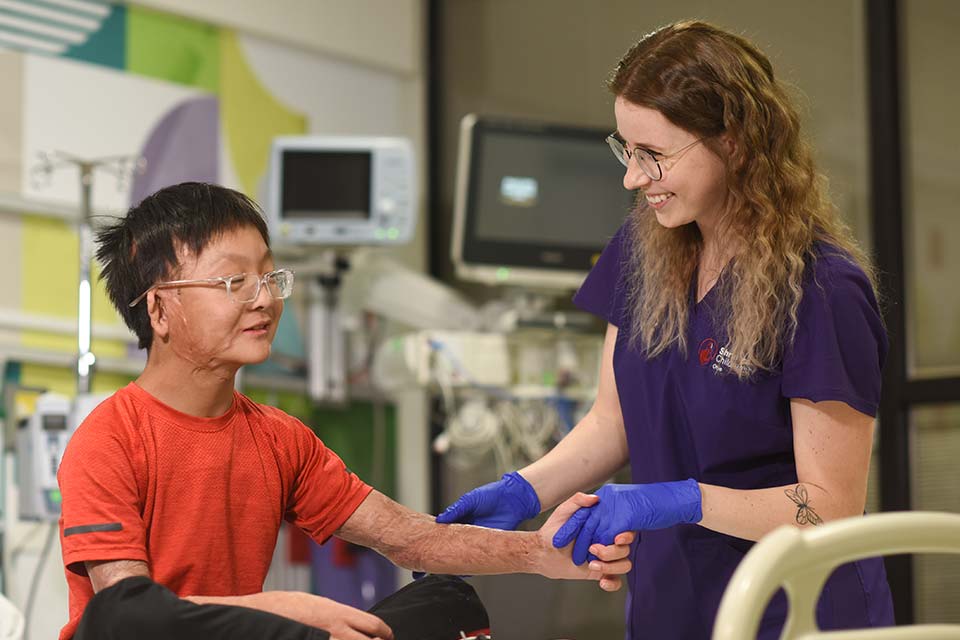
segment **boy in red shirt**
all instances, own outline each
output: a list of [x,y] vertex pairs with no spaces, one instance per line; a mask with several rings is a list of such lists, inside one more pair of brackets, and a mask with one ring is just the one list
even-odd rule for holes
[[[302,422],[274,408],[256,404],[233,389],[238,367],[267,359],[283,305],[293,288],[293,272],[274,266],[267,230],[257,205],[237,191],[202,183],[186,183],[159,190],[98,235],[98,253],[110,298],[149,355],[140,377],[96,408],[73,435],[58,472],[63,500],[61,540],[70,597],[70,619],[59,638],[140,636],[149,629],[158,636],[203,637],[390,639],[393,632],[376,616],[312,594],[261,591],[282,520],[292,522],[322,544],[331,534],[378,551],[402,567],[439,573],[539,573],[549,577],[599,580],[602,588],[614,591],[630,565],[626,557],[633,534],[622,534],[615,545],[591,549],[600,559],[589,567],[572,565],[569,549],[555,550],[550,541],[557,528],[579,507],[592,505],[596,497],[579,494],[562,504],[539,532],[507,532],[460,525],[437,525],[432,517],[410,511],[361,482]],[[80,621],[91,600],[98,622]]]

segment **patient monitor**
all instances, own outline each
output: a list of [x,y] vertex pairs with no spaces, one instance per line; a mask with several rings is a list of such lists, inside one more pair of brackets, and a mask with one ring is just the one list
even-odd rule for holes
[[402,138],[343,136],[275,137],[271,150],[267,202],[267,217],[271,235],[280,245],[387,245],[404,244],[412,238],[416,222],[416,190],[413,149],[410,141]]
[[[417,186],[413,146],[408,139],[391,137],[336,136],[275,137],[271,149],[266,208],[269,229],[279,254],[302,259],[296,266],[299,274],[310,277],[306,324],[308,380],[309,395],[316,401],[346,402],[347,396],[345,341],[340,301],[343,274],[360,266],[359,280],[367,273],[364,259],[352,266],[358,248],[405,244],[412,239],[417,219]],[[386,267],[384,261],[372,261],[375,271],[391,284],[376,287],[380,304],[388,313],[398,308],[405,317],[429,317],[451,305],[455,300],[437,287],[429,287],[418,282],[418,275],[400,266]],[[460,314],[472,318],[470,310]],[[366,298],[363,292],[353,297]]]
[[458,277],[479,282],[553,289],[576,289],[632,207],[632,194],[622,187],[622,170],[605,143],[606,130],[502,118],[480,117],[470,114],[461,121],[452,255]]
[[98,404],[111,394],[79,394],[73,399],[53,393],[43,393],[37,399],[33,413],[19,421],[17,435],[19,499],[19,516],[25,520],[55,521],[60,517],[61,503],[57,474],[62,457],[69,440],[80,424]]

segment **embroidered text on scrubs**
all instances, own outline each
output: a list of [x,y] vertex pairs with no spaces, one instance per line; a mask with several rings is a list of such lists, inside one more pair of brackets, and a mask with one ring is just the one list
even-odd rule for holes
[[806,488],[801,484],[794,489],[786,489],[784,492],[797,506],[796,522],[800,525],[818,525],[823,523],[823,521],[810,505]]
[[[707,345],[708,348],[712,347],[715,357],[711,354],[713,361],[712,368],[714,372],[721,375],[729,372],[732,370],[741,370],[751,376],[755,368],[744,363],[736,363],[733,354],[726,346],[720,347],[719,353],[716,353],[716,342],[710,339],[713,345]],[[701,345],[700,358],[701,356],[701,364],[705,364],[702,360],[705,354],[710,351],[703,351],[705,341]]]

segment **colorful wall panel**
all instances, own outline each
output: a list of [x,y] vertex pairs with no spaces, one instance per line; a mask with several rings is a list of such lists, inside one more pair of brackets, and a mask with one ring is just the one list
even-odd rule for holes
[[[0,193],[17,193],[20,187],[21,175],[22,89],[22,55],[0,50],[0,78],[3,82],[2,90],[5,97],[0,102]],[[19,303],[21,285],[19,273],[20,239],[20,221],[14,217],[0,216],[0,272],[8,274],[1,284],[5,306],[16,308]],[[18,337],[15,332],[0,328],[0,341],[16,341]]]
[[[84,0],[71,9],[49,6],[54,13],[25,11],[0,23],[0,76],[5,82],[0,120],[0,192],[31,202],[78,207],[81,195],[77,170],[65,167],[46,175],[39,171],[41,155],[61,151],[80,157],[139,156],[147,160],[146,171],[119,182],[108,173],[96,173],[93,194],[94,211],[120,215],[132,204],[161,187],[187,180],[216,181],[262,199],[270,141],[276,135],[301,133],[402,135],[411,109],[404,104],[403,76],[240,33],[217,26],[137,6]],[[77,315],[77,234],[68,222],[31,215],[0,215],[0,265],[18,281],[0,284],[0,310],[71,320]],[[15,338],[21,345],[72,353],[76,339],[32,332],[0,333],[0,348]],[[70,373],[26,365],[22,377],[59,389],[72,388]],[[120,325],[100,286],[94,300],[94,323]],[[131,350],[129,344],[97,341],[94,353],[122,357]],[[0,14],[20,11],[0,6]]]
[[256,197],[260,180],[265,176],[272,138],[279,135],[304,133],[307,129],[305,116],[289,109],[265,90],[263,84],[252,71],[236,35],[231,32],[224,32],[221,37],[221,89],[223,129],[226,135],[229,156],[243,191]]
[[22,63],[23,57],[19,54],[0,50],[0,76],[4,98],[0,102],[0,193],[14,193],[19,191],[21,178],[21,148],[23,101],[22,96],[23,74]]
[[[48,180],[39,179],[34,169],[41,154],[60,151],[83,158],[115,156],[134,156],[140,152],[156,126],[172,111],[185,102],[204,95],[194,88],[113,69],[62,58],[27,55],[24,66],[24,106],[22,152],[24,167],[20,190],[26,199],[73,204],[79,201],[78,171],[66,168],[52,172]],[[130,206],[129,180],[118,189],[117,181],[107,174],[97,172],[94,183],[93,200],[96,209],[123,212]]]

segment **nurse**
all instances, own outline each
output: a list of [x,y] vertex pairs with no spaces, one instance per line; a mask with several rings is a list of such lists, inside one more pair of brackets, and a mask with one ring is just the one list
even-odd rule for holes
[[[623,185],[637,194],[635,209],[614,236],[574,298],[576,304],[608,321],[597,398],[586,416],[550,453],[522,470],[465,494],[437,519],[510,529],[575,492],[597,486],[629,462],[633,483],[600,487],[598,504],[575,513],[553,540],[558,547],[575,540],[574,562],[587,561],[591,543],[611,544],[618,532],[642,530],[634,549],[627,617],[628,638],[708,638],[726,583],[752,543],[782,524],[804,527],[863,513],[871,448],[887,339],[878,309],[873,268],[834,209],[800,128],[800,118],[764,54],[743,38],[701,22],[679,22],[645,36],[626,53],[610,77],[617,130],[606,140],[625,169]],[[892,601],[880,558],[843,565],[828,579],[816,611],[822,629],[839,629],[893,624]],[[783,593],[771,600],[760,630],[763,638],[777,637],[787,614]]]

